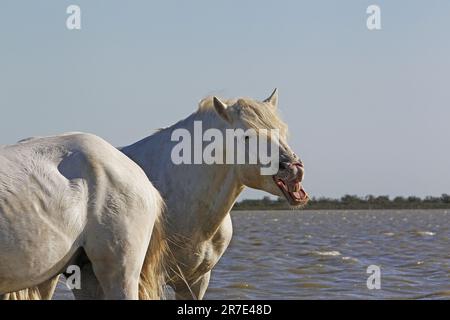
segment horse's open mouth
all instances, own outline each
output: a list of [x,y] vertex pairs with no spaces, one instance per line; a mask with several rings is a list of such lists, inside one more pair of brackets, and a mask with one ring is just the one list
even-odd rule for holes
[[306,192],[303,188],[300,182],[286,182],[279,178],[273,176],[274,181],[283,193],[286,198],[291,205],[295,206],[304,205],[308,202],[309,198],[308,194]]

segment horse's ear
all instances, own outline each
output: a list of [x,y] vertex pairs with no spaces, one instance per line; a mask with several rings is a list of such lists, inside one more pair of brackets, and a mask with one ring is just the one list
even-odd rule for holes
[[217,113],[225,120],[230,123],[231,123],[231,120],[227,112],[227,105],[220,100],[219,98],[215,97],[213,97],[213,101],[214,107]]
[[269,103],[275,108],[279,107],[278,106],[278,90],[276,87],[273,92],[270,96],[270,97],[263,101]]

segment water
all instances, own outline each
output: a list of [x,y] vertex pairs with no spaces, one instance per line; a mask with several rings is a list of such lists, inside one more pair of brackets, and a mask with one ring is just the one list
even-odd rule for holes
[[[231,245],[213,272],[210,286],[206,299],[414,299],[423,298],[450,299],[450,211],[437,210],[435,211],[324,211],[236,212],[232,214],[234,229],[234,235]],[[366,282],[369,276],[366,272],[369,265],[378,265],[381,269],[381,290],[368,290]]]
[[[233,212],[234,236],[229,248],[213,271],[210,286],[205,299],[450,299],[450,211],[440,210],[429,211],[305,211]],[[368,290],[366,283],[369,276],[366,272],[369,265],[378,265],[381,269],[381,290]],[[59,291],[57,298],[69,297]]]

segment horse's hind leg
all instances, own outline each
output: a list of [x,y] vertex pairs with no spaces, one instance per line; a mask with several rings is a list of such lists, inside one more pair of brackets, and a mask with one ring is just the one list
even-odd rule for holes
[[[115,300],[129,299],[137,300],[139,297],[139,287],[140,275],[145,257],[149,244],[152,227],[148,222],[143,226],[139,227],[134,225],[123,228],[115,228],[110,225],[104,229],[88,235],[84,249],[87,256],[92,265],[92,269],[99,284],[103,292],[103,297],[97,295],[97,299],[101,298]],[[103,237],[98,237],[100,233]],[[138,220],[138,223],[143,223]]]
[[109,300],[138,300],[138,296],[140,273],[142,266],[142,262],[128,254],[124,254],[124,252],[113,252],[112,248],[104,248],[100,251],[94,250],[92,251],[87,249],[86,252],[92,264],[92,267],[96,278],[102,289],[103,295],[100,293],[94,298],[99,299],[103,298]]

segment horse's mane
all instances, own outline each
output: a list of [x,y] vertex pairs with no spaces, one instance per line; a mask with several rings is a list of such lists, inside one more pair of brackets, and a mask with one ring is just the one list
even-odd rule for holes
[[[233,110],[248,127],[256,130],[263,129],[279,129],[281,137],[287,137],[288,131],[288,125],[282,120],[277,108],[270,106],[267,102],[262,102],[247,98],[241,98],[237,99],[222,99],[220,100]],[[214,112],[213,96],[209,96],[200,101],[198,108],[197,113],[210,113]]]

